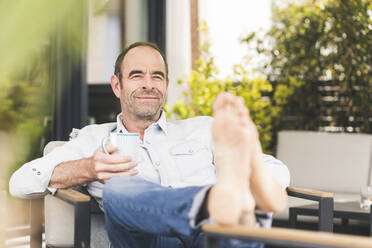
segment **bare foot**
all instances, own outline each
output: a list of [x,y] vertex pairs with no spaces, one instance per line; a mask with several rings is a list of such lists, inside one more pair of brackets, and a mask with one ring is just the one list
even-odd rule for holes
[[214,149],[215,163],[217,174],[217,182],[210,191],[208,199],[208,210],[210,215],[215,222],[219,224],[226,225],[240,224],[251,225],[255,224],[254,210],[255,206],[255,202],[250,190],[249,179],[250,179],[252,154],[253,150],[256,149],[257,132],[242,99],[234,96],[228,93],[222,93],[217,96],[213,106],[213,110],[215,119],[212,128],[212,132],[214,143]]

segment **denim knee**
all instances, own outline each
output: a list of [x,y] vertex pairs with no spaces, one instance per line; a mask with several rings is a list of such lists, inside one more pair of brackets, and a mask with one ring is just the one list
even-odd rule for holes
[[116,222],[120,214],[120,218],[125,218],[125,213],[121,210],[125,207],[129,207],[132,208],[132,205],[136,205],[136,198],[138,198],[139,191],[141,191],[141,179],[128,176],[119,176],[111,179],[104,185],[102,199],[105,213],[106,223],[111,221]]
[[141,179],[136,177],[130,176],[119,176],[111,179],[107,182],[106,183],[103,189],[103,201],[115,199],[116,197],[120,197],[121,201],[123,199],[131,198],[138,195],[142,190],[143,192],[143,185],[146,183]]

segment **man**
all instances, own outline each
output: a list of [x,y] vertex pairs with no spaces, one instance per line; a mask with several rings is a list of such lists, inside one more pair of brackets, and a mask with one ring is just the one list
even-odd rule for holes
[[[166,121],[162,109],[165,101],[168,84],[168,67],[165,58],[153,43],[139,42],[131,45],[118,57],[115,66],[115,74],[111,76],[110,81],[114,93],[120,100],[122,113],[117,117],[117,123],[87,126],[80,131],[77,137],[44,157],[32,161],[24,165],[14,173],[10,181],[10,191],[14,196],[27,197],[39,193],[53,192],[57,189],[87,183],[88,192],[103,205],[109,237],[115,247],[173,247],[179,244],[188,247],[197,247],[202,245],[200,227],[208,218],[220,224],[234,224],[241,223],[251,225],[255,222],[254,207],[266,212],[275,211],[285,206],[286,198],[285,189],[289,183],[289,174],[286,166],[272,157],[262,154],[256,129],[242,100],[226,93],[218,96],[214,104],[214,112],[215,120],[209,117],[199,117],[171,123]],[[141,138],[140,149],[141,160],[137,164],[128,157],[115,154],[116,148],[110,144],[106,145],[107,155],[101,148],[102,139],[108,136],[112,132],[139,133]]]

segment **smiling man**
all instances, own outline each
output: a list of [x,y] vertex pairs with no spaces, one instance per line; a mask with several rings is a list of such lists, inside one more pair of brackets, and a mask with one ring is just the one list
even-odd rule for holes
[[144,131],[149,125],[155,122],[159,119],[166,97],[167,88],[169,83],[167,70],[161,53],[157,50],[150,46],[139,46],[128,50],[118,57],[115,67],[115,75],[111,76],[110,82],[116,97],[120,99],[124,126],[131,132],[139,132],[142,140]]
[[[277,211],[285,206],[286,198],[285,188],[289,185],[289,172],[285,165],[271,156],[262,154],[261,148],[256,128],[250,117],[243,100],[227,93],[222,93],[216,98],[213,108],[215,119],[205,116],[167,123],[163,109],[169,82],[167,61],[154,43],[138,42],[133,44],[120,54],[115,64],[115,71],[110,80],[114,94],[120,99],[121,109],[116,122],[97,125],[90,125],[80,130],[77,137],[43,157],[27,163],[14,173],[10,181],[10,192],[15,196],[28,198],[39,194],[54,193],[56,189],[85,184],[90,194],[96,198],[105,214],[108,235],[114,247],[203,247],[203,235],[199,226],[209,220],[226,225],[237,224],[270,226],[270,219],[268,212]],[[116,148],[110,144],[106,145],[107,154],[101,147],[102,141],[112,133],[140,133],[140,162],[135,162],[129,157],[116,154]],[[258,247],[258,243],[221,244],[230,247]]]

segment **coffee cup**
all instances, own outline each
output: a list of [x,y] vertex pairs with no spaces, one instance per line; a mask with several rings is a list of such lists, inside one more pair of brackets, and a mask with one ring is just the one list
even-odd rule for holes
[[110,133],[110,137],[105,137],[102,141],[102,148],[105,153],[108,154],[107,150],[106,150],[105,146],[107,143],[111,143],[117,149],[115,153],[121,155],[125,156],[129,156],[131,157],[133,161],[135,161],[139,162],[139,153],[140,135],[137,133]]

